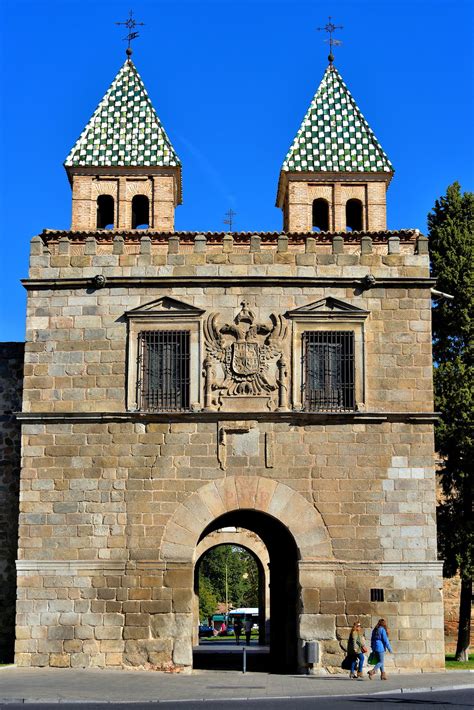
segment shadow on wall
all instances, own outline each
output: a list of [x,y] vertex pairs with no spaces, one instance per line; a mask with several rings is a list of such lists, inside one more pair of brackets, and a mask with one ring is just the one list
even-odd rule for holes
[[24,343],[0,343],[0,663],[13,662],[15,627],[16,580],[15,562],[17,557],[20,466],[20,440],[21,428],[12,412],[21,410],[23,377]]

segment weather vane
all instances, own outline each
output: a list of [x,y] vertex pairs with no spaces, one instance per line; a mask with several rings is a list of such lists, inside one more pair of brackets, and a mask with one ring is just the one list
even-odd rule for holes
[[140,26],[144,26],[144,22],[138,22],[134,19],[132,10],[130,10],[129,17],[125,22],[116,22],[115,25],[123,25],[127,27],[129,31],[128,35],[122,39],[129,41],[126,51],[127,56],[130,57],[132,53],[131,45],[131,41],[139,37],[139,33],[135,31],[135,27]]
[[234,217],[237,213],[230,208],[224,215],[228,218],[223,221],[224,224],[229,225],[229,231],[232,232],[233,220]]
[[342,41],[333,38],[333,33],[339,29],[343,29],[343,26],[337,26],[333,24],[331,16],[329,16],[329,22],[323,27],[318,27],[317,30],[320,31],[326,31],[329,35],[329,39],[323,40],[329,44],[330,48],[330,53],[328,57],[329,63],[332,64],[334,60],[333,47],[342,45]]

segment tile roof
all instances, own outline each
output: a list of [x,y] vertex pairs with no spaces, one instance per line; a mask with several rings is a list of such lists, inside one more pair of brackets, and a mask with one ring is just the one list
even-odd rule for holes
[[138,71],[131,60],[127,59],[121,68],[77,141],[65,161],[65,167],[98,166],[151,166],[180,167],[181,163],[154,109]]
[[296,172],[393,172],[393,167],[366,121],[338,71],[331,64],[326,70],[322,80],[282,166],[282,171]]
[[64,230],[44,229],[40,236],[45,242],[58,240],[63,237],[79,242],[87,237],[92,236],[103,242],[113,242],[115,236],[121,236],[130,241],[139,242],[143,236],[149,237],[155,242],[167,243],[170,237],[177,237],[184,243],[192,243],[196,236],[205,236],[210,244],[220,243],[225,236],[231,235],[235,243],[248,243],[252,236],[260,236],[265,244],[276,242],[280,236],[286,235],[292,243],[304,243],[309,236],[319,242],[330,242],[334,236],[343,236],[346,243],[356,243],[364,236],[370,236],[374,242],[385,242],[390,237],[399,237],[402,242],[409,242],[422,235],[418,229],[383,230],[368,230],[348,232],[344,230],[329,232],[286,232],[282,231],[274,232],[204,232],[184,231],[162,232],[155,230],[125,230],[121,229],[109,230],[84,229],[78,230]]

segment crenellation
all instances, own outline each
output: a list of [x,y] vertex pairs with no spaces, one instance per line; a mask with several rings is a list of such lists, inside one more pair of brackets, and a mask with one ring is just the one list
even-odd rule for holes
[[[211,241],[204,235],[193,235],[192,241],[177,234],[171,235],[166,242],[156,241],[153,234],[144,233],[138,243],[134,234],[129,237],[127,233],[115,234],[111,240],[104,243],[102,237],[77,238],[75,232],[63,233],[56,242],[46,239],[41,257],[39,241],[33,241],[30,262],[30,279],[93,278],[100,273],[107,278],[116,277],[127,278],[144,274],[151,277],[172,276],[178,277],[211,275],[234,276],[246,275],[239,266],[248,265],[248,275],[290,276],[292,272],[279,266],[303,267],[295,272],[298,277],[325,276],[347,276],[354,278],[364,278],[368,268],[377,279],[398,275],[405,278],[425,276],[430,272],[428,256],[418,252],[418,238],[402,242],[398,236],[389,236],[387,240],[374,242],[369,235],[347,241],[340,235],[333,235],[330,240],[318,240],[309,235],[304,239],[293,239],[287,235],[278,235],[277,239],[267,242],[259,235],[247,235],[237,241],[230,235],[224,235],[220,241]],[[227,267],[216,271],[212,267],[217,264]],[[346,268],[341,271],[331,268],[331,264]]]

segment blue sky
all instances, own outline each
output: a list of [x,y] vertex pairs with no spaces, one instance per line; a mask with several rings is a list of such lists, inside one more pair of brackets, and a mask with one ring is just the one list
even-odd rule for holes
[[[328,50],[317,27],[326,24],[328,15],[345,28],[337,35],[344,43],[336,52],[336,65],[397,172],[388,191],[388,228],[416,227],[426,230],[426,216],[436,198],[457,178],[464,190],[473,190],[473,0],[350,0],[301,2],[297,0],[135,0],[133,7],[136,18],[146,23],[134,45],[134,60],[155,107],[182,162],[184,203],[176,211],[176,230],[223,231],[224,212],[233,207],[236,230],[279,230],[282,225],[281,212],[274,206],[279,169],[326,68]],[[63,161],[125,59],[124,29],[113,24],[127,18],[131,1],[81,0],[1,0],[2,22],[0,41],[2,80],[0,131],[1,150],[0,187],[2,234],[0,340],[24,339],[25,295],[19,279],[26,277],[30,238],[44,229],[70,227],[71,197]]]

